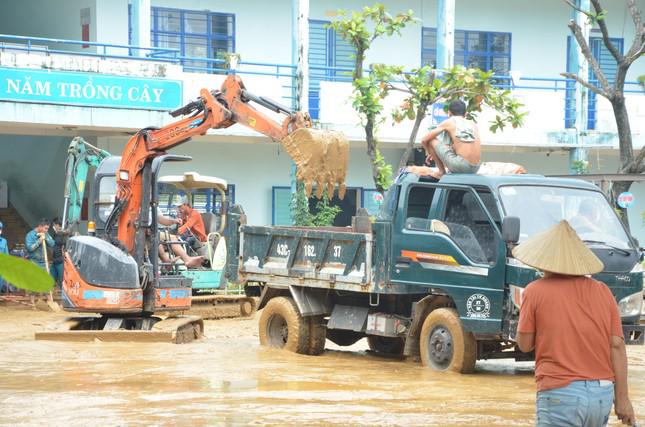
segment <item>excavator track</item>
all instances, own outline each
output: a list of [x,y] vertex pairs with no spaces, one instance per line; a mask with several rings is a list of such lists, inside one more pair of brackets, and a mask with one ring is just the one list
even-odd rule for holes
[[246,296],[242,294],[240,295],[197,295],[192,297],[191,306],[190,310],[182,313],[194,316],[198,316],[204,319],[210,320],[228,318],[248,318],[253,317],[257,310],[257,303],[256,298]]
[[203,336],[204,327],[203,320],[196,316],[174,316],[163,319],[155,316],[146,318],[136,317],[113,317],[97,316],[72,317],[67,318],[46,330],[34,333],[37,340],[72,341],[83,342],[95,340],[109,342],[167,342],[179,344],[189,343]]

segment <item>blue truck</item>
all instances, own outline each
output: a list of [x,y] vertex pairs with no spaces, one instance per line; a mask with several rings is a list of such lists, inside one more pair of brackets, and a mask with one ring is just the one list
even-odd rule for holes
[[[370,348],[377,352],[416,357],[425,365],[440,371],[472,372],[477,360],[503,358],[530,360],[534,355],[520,352],[515,342],[521,294],[526,285],[540,276],[540,272],[513,258],[510,250],[518,243],[566,218],[591,250],[604,262],[605,270],[593,276],[610,287],[619,305],[627,344],[643,344],[645,327],[639,323],[643,301],[642,255],[637,243],[629,234],[601,191],[594,185],[580,180],[528,175],[489,176],[448,174],[438,181],[403,173],[386,193],[378,216],[372,219],[364,213],[355,216],[351,228],[332,227],[320,228],[247,225],[240,207],[230,213],[228,251],[240,255],[227,263],[229,280],[245,283],[248,294],[260,296],[259,336],[262,345],[313,355],[324,352],[326,338],[340,346],[349,346],[366,336]],[[575,221],[582,204],[593,206],[600,218],[592,228]]]

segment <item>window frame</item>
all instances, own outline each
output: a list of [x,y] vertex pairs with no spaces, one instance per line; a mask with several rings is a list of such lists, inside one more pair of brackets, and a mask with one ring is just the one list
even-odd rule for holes
[[[486,57],[487,69],[483,71],[489,71],[493,69],[493,59],[500,57],[508,59],[508,70],[502,73],[496,72],[495,75],[508,75],[512,67],[512,32],[490,31],[468,30],[455,29],[455,37],[462,32],[464,36],[464,44],[465,48],[462,51],[455,48],[454,55],[455,59],[459,53],[463,54],[464,59],[463,63],[459,64],[455,63],[455,65],[462,65],[467,66],[469,56],[482,56]],[[437,29],[434,27],[422,27],[421,32],[421,55],[420,60],[421,66],[433,64],[424,64],[424,56],[428,55],[429,57],[436,58],[437,47],[436,44],[436,35]],[[487,38],[485,51],[477,50],[469,50],[469,35],[473,34],[479,35],[486,34]],[[508,36],[508,51],[504,51],[504,53],[492,51],[493,37],[496,35]],[[427,31],[434,31],[435,35],[435,47],[426,47],[424,44],[425,36]]]
[[[159,36],[177,37],[179,41],[180,56],[186,56],[186,46],[195,43],[187,43],[186,40],[192,38],[203,39],[207,54],[205,58],[212,59],[222,59],[213,56],[213,41],[224,41],[230,44],[230,53],[235,52],[236,46],[236,19],[235,14],[220,12],[213,12],[206,10],[195,10],[165,7],[151,6],[151,25],[150,34],[151,46],[155,47],[159,47]],[[195,15],[202,15],[206,23],[206,33],[186,32],[185,25],[186,14]],[[171,12],[179,14],[179,31],[158,30],[163,11],[164,12]],[[216,16],[230,19],[231,32],[225,35],[222,33],[212,33],[213,25],[212,18]],[[227,65],[210,62],[207,62],[203,68],[213,70],[223,69]],[[129,43],[132,44],[132,33],[131,4],[128,8],[129,38]],[[180,62],[182,65],[197,68],[202,68],[189,65],[199,61],[198,60],[186,60],[182,58]]]

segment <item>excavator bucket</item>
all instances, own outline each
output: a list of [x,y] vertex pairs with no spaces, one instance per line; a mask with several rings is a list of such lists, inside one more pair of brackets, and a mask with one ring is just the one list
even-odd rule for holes
[[316,185],[316,197],[321,198],[326,187],[329,197],[333,196],[334,187],[338,183],[338,198],[343,199],[346,191],[345,180],[348,166],[349,154],[349,144],[347,138],[341,132],[307,128],[299,128],[283,139],[281,143],[298,168],[296,174],[298,180],[304,183],[307,197],[311,194],[313,186]]

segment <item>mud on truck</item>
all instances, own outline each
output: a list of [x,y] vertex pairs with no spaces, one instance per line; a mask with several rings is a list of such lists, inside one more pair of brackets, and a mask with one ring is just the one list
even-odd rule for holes
[[[423,365],[442,371],[472,372],[477,360],[501,358],[531,360],[533,355],[520,352],[514,340],[518,323],[521,294],[526,285],[540,276],[539,272],[513,258],[510,252],[513,246],[564,219],[568,220],[588,246],[604,262],[605,270],[593,276],[610,287],[619,305],[627,344],[643,344],[645,326],[639,324],[643,299],[643,280],[641,252],[599,189],[592,184],[579,180],[527,175],[492,176],[448,174],[438,181],[403,173],[386,193],[379,215],[372,221],[366,214],[356,216],[351,228],[308,228],[246,225],[241,209],[232,213],[231,234],[229,253],[240,254],[228,265],[231,278],[246,284],[247,293],[260,295],[259,333],[261,344],[310,355],[323,353],[326,338],[340,346],[350,346],[365,336],[372,351],[420,358]],[[600,220],[593,229],[573,219],[582,203],[591,204],[600,212]]]

